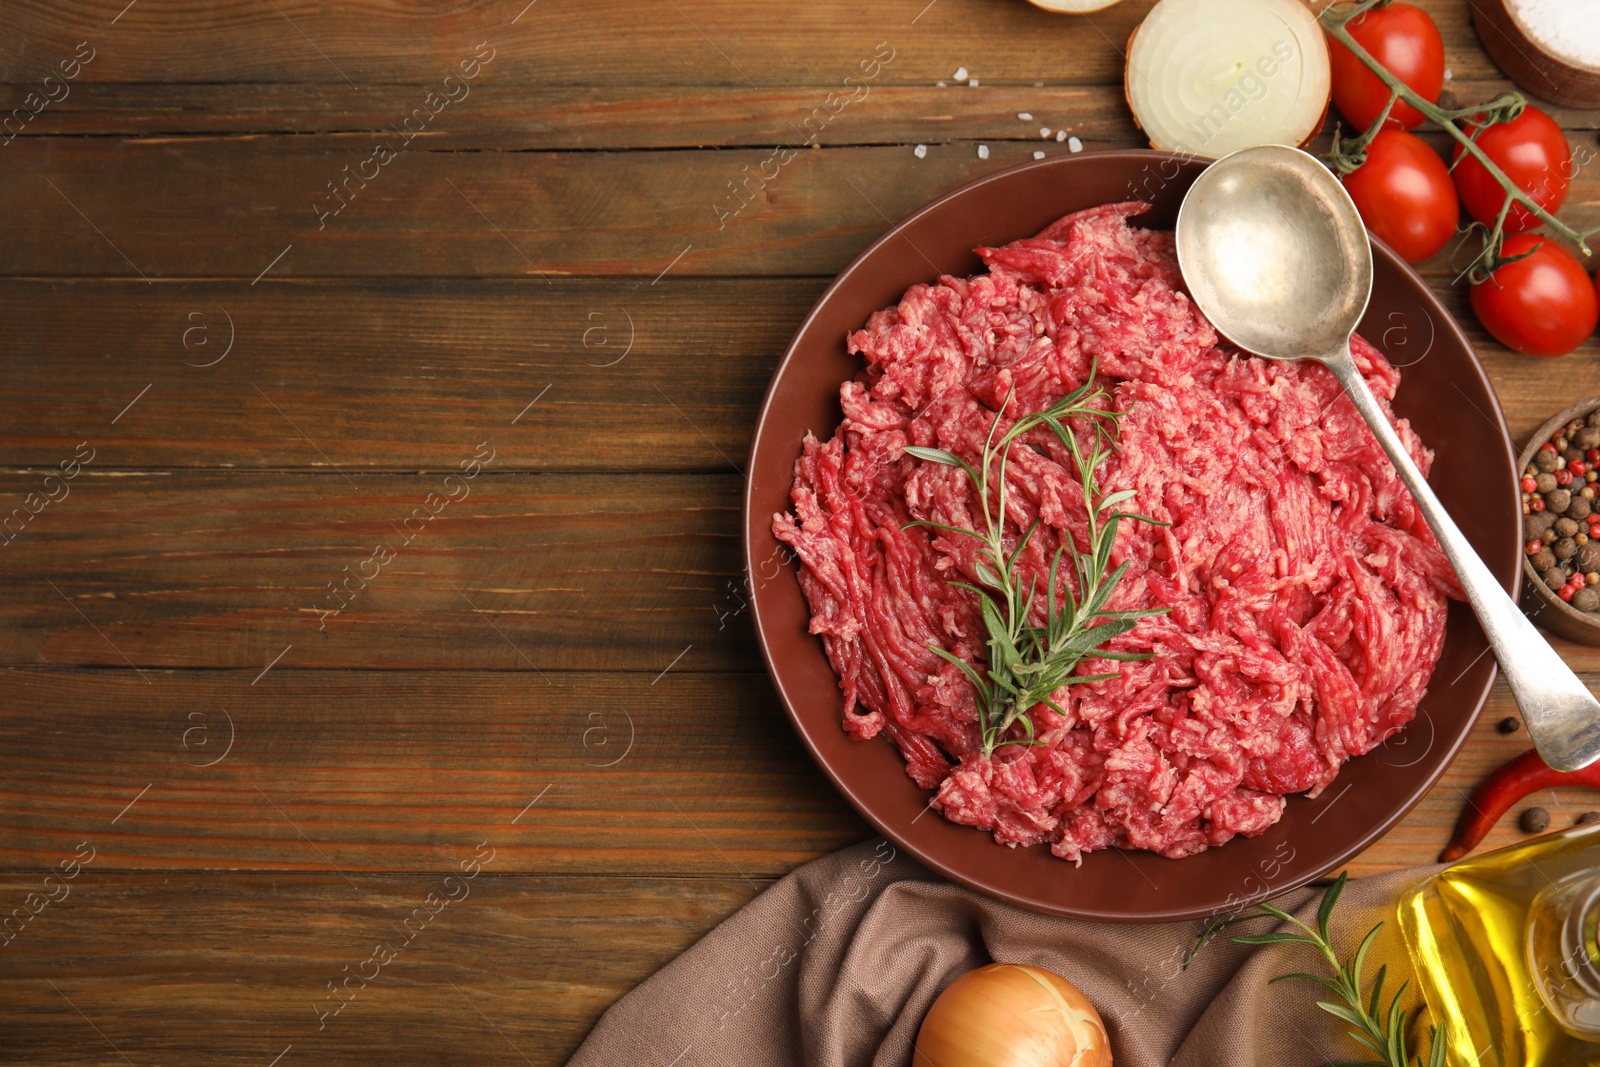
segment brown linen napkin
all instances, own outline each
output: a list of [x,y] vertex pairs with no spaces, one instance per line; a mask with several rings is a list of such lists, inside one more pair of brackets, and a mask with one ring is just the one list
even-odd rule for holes
[[[1178,965],[1205,923],[1107,924],[1053,918],[1010,907],[948,882],[878,840],[843,850],[793,871],[612,1007],[570,1061],[571,1067],[696,1067],[766,1065],[821,1067],[907,1067],[920,1020],[937,994],[960,974],[992,961],[1035,964],[1060,973],[1082,989],[1106,1022],[1117,1067],[1269,1067],[1296,1067],[1367,1058],[1338,1021],[1315,1007],[1321,988],[1301,981],[1267,985],[1269,978],[1296,970],[1322,974],[1320,958],[1301,945],[1242,946],[1217,936],[1186,971]],[[1331,936],[1345,959],[1372,924],[1386,922],[1369,956],[1368,975],[1389,964],[1388,992],[1412,974],[1393,915],[1397,895],[1440,868],[1422,867],[1349,882],[1335,911]],[[1302,888],[1275,899],[1277,905],[1310,923],[1322,891]],[[1272,924],[1261,922],[1234,932],[1266,932]]]

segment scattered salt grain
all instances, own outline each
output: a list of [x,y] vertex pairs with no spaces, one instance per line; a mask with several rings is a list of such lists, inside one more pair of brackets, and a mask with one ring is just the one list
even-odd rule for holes
[[1036,81],[1034,84],[1035,87],[1043,87],[1045,83],[1041,81]]
[[1579,66],[1600,71],[1600,34],[1595,34],[1593,28],[1600,19],[1600,0],[1506,0],[1511,18],[1522,26],[1530,38],[1539,46]]
[[1036,150],[1032,155],[1033,159],[1037,160],[1045,158],[1045,152]]
[[1052,130],[1048,127],[1041,127],[1039,132],[1041,137],[1047,139],[1052,135]]
[[1083,145],[1080,139],[1075,136],[1071,136],[1068,141],[1068,147],[1070,152],[1077,153],[1082,151]]
[[960,81],[966,80],[968,77],[968,72],[966,66],[960,66],[954,73],[953,80]]
[[924,144],[917,144],[914,149],[914,155],[918,158],[924,158],[927,153],[927,146]]
[[1066,140],[1068,136],[1068,131],[1064,129],[1056,131],[1055,139],[1058,143]]
[[936,83],[937,87],[947,87],[947,82],[941,80]]
[[990,154],[988,146],[983,144],[977,145],[977,155],[979,159],[988,159]]
[[1453,72],[1450,68],[1446,68],[1443,76],[1446,81],[1453,80]]
[[1029,122],[1033,121],[1033,115],[1029,112],[1017,112],[1017,117],[1020,121]]
[[969,78],[968,83],[969,87],[979,87],[979,80],[976,78]]

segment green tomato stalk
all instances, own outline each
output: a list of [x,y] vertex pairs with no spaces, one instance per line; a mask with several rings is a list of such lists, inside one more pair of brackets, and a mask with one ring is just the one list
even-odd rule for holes
[[[1336,129],[1333,147],[1325,161],[1342,176],[1365,163],[1367,149],[1398,101],[1408,104],[1457,141],[1467,153],[1474,157],[1507,194],[1493,227],[1474,221],[1468,228],[1485,232],[1484,248],[1466,271],[1474,285],[1487,279],[1500,267],[1524,256],[1501,257],[1505,221],[1513,204],[1520,204],[1558,235],[1574,244],[1586,255],[1591,254],[1586,239],[1600,233],[1600,227],[1579,231],[1561,222],[1513,182],[1476,142],[1476,135],[1489,125],[1515,119],[1528,104],[1521,92],[1507,92],[1489,102],[1460,109],[1446,109],[1418,94],[1369,53],[1348,30],[1348,23],[1390,0],[1360,0],[1348,6],[1330,5],[1318,17],[1327,35],[1349,49],[1390,90],[1390,98],[1373,124],[1357,138],[1342,138]],[[1462,119],[1474,119],[1477,129],[1469,134],[1456,123]]]

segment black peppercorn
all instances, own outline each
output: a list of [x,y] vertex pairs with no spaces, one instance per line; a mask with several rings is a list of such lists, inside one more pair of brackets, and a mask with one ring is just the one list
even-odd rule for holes
[[1600,612],[1600,590],[1590,587],[1585,587],[1574,594],[1570,603],[1575,609],[1588,613]]
[[1569,537],[1561,537],[1551,547],[1558,561],[1565,562],[1573,557],[1578,547],[1573,539]]
[[1553,474],[1546,472],[1541,472],[1534,476],[1537,491],[1541,493],[1548,493],[1558,488],[1558,483]]
[[1536,573],[1542,574],[1555,566],[1556,560],[1554,553],[1549,547],[1543,547],[1530,558],[1530,562]]
[[1589,426],[1577,432],[1573,439],[1575,446],[1586,450],[1600,447],[1600,427],[1594,426]]
[[1567,489],[1558,488],[1545,495],[1546,510],[1559,514],[1564,513],[1570,504],[1573,494]]
[[1574,496],[1565,511],[1566,517],[1580,521],[1586,518],[1592,513],[1593,507],[1590,501],[1580,496]]
[[1577,569],[1585,573],[1595,570],[1600,569],[1600,544],[1592,542],[1580,547],[1574,558],[1574,564]]
[[1521,726],[1520,720],[1514,716],[1508,716],[1497,723],[1497,729],[1500,734],[1511,734],[1517,732]]
[[1558,590],[1565,584],[1569,577],[1569,572],[1559,566],[1554,566],[1540,572],[1541,581],[1552,591]]
[[1559,453],[1549,450],[1538,450],[1533,457],[1533,464],[1542,472],[1553,472],[1563,465]]
[[1552,526],[1556,538],[1574,536],[1580,529],[1579,525],[1574,519],[1559,517]]
[[1582,825],[1598,821],[1600,821],[1600,811],[1587,811],[1580,814],[1575,821],[1575,825]]
[[1550,822],[1549,812],[1544,807],[1531,807],[1523,811],[1519,819],[1519,825],[1527,833],[1534,834],[1541,833],[1548,829]]
[[1526,540],[1542,540],[1555,524],[1557,517],[1546,510],[1528,516],[1525,521]]

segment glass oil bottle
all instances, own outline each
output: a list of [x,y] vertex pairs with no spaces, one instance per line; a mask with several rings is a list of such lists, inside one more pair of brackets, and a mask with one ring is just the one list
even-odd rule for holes
[[1600,1067],[1600,831],[1600,823],[1592,823],[1456,863],[1401,898],[1398,917],[1433,1023],[1448,1025],[1448,1063],[1454,1067]]

